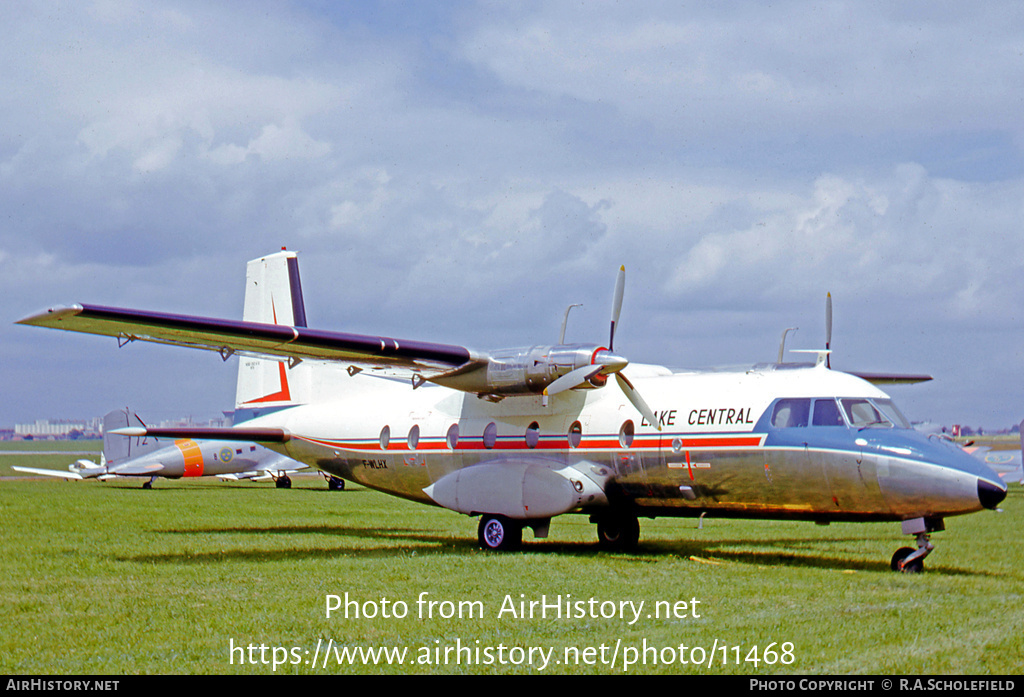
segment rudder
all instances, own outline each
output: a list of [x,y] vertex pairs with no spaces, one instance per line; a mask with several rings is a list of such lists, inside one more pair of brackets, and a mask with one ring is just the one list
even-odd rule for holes
[[[287,326],[307,327],[296,252],[282,251],[249,261],[246,270],[246,286],[242,319],[246,321]],[[285,362],[257,357],[241,356],[239,362],[235,410],[249,410],[260,407],[293,404],[297,402],[295,370]]]

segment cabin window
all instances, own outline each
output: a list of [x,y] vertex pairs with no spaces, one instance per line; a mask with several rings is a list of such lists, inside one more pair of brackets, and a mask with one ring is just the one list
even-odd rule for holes
[[407,445],[410,450],[414,450],[418,447],[418,443],[420,438],[420,429],[418,425],[413,425],[410,430],[407,439]]
[[844,426],[846,425],[836,401],[831,398],[826,399],[815,399],[812,422],[813,426]]
[[448,448],[454,450],[457,446],[459,438],[459,429],[458,424],[452,424],[449,428],[446,435],[446,441]]
[[579,447],[582,441],[582,427],[579,421],[575,421],[569,428],[568,436],[568,440],[570,447],[575,448]]
[[526,431],[525,438],[527,447],[532,449],[536,447],[539,442],[540,436],[539,432],[540,428],[538,422],[532,422],[528,427]]
[[634,439],[635,431],[635,426],[633,420],[627,420],[622,425],[619,432],[619,442],[621,447],[626,448],[631,447]]
[[390,427],[386,424],[382,429],[380,433],[379,440],[380,448],[383,450],[387,450],[390,440]]
[[495,446],[497,438],[497,427],[494,422],[490,422],[484,429],[483,438],[483,443],[486,449],[491,449]]
[[774,428],[807,427],[810,408],[810,399],[782,399],[777,402],[773,411],[771,423]]

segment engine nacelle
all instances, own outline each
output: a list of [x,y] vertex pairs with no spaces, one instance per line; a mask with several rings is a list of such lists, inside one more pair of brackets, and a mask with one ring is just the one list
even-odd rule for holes
[[599,345],[567,344],[500,350],[487,354],[487,363],[468,370],[455,372],[430,378],[432,382],[454,388],[483,395],[539,394],[555,381],[575,370],[591,366],[600,367],[601,371],[575,386],[584,388],[601,387],[607,382],[608,375],[626,364],[625,360]]

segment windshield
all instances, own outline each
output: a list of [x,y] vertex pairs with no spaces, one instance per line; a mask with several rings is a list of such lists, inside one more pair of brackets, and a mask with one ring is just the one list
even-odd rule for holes
[[906,421],[890,400],[877,400],[874,404],[871,400],[846,398],[841,400],[841,404],[850,424],[856,428],[877,427],[881,428],[908,427]]
[[877,399],[872,401],[897,427],[907,429],[911,428],[910,423],[891,400],[887,399],[883,400]]
[[811,426],[816,427],[831,426],[861,428],[911,428],[908,421],[890,399],[844,398],[838,399],[829,397],[812,399],[806,398],[786,398],[777,400],[772,411],[770,424],[776,428],[797,428]]

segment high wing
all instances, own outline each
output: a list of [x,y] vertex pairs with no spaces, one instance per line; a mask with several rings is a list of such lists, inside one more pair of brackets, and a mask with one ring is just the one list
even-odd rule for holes
[[289,475],[304,469],[308,469],[308,466],[285,456],[281,456],[272,460],[268,460],[255,469],[242,472],[218,475],[219,478],[225,481],[238,481],[243,480],[264,481],[273,479],[282,475]]
[[486,364],[486,357],[475,353],[464,347],[287,326],[134,310],[93,305],[72,305],[53,308],[20,320],[21,324],[116,337],[121,345],[137,340],[216,351],[225,359],[236,353],[296,359],[313,359],[343,362],[365,366],[406,368],[430,374],[439,374]]
[[932,376],[923,374],[905,374],[879,373],[855,371],[843,371],[865,380],[875,385],[891,385],[914,384],[933,380]]

